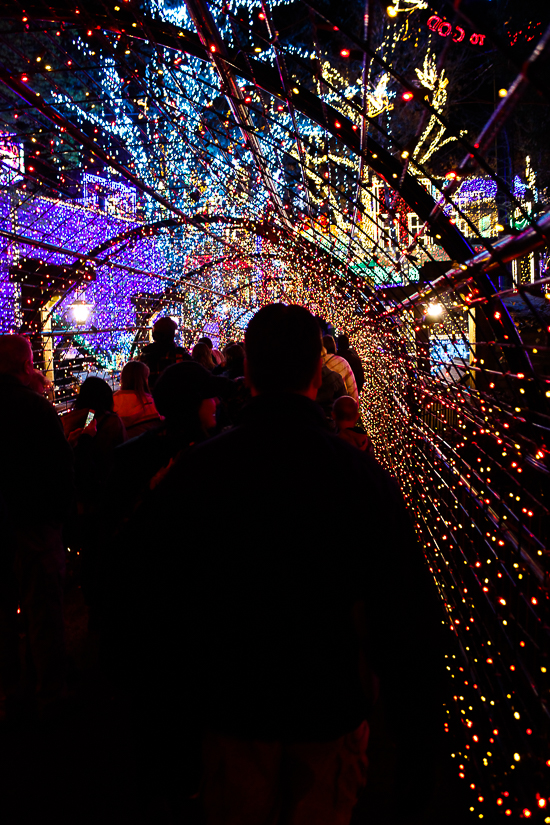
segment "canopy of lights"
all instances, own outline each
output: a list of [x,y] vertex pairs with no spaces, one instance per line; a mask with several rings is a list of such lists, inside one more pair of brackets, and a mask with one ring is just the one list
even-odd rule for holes
[[[527,111],[547,117],[549,92],[541,66],[547,57],[548,23],[534,19],[502,34],[470,16],[472,3],[363,0],[353,26],[334,3],[203,0],[113,0],[95,3],[12,0],[2,5],[0,72],[0,332],[26,332],[33,342],[36,361],[53,383],[52,400],[62,409],[89,372],[113,377],[149,338],[156,317],[173,316],[182,345],[208,334],[217,348],[242,339],[248,320],[259,307],[274,300],[305,305],[332,331],[348,334],[366,368],[361,412],[380,462],[400,481],[441,600],[441,620],[448,628],[446,725],[449,752],[470,795],[472,818],[510,817],[550,823],[550,753],[548,749],[548,501],[550,461],[550,278],[546,274],[550,212],[536,157],[511,152],[508,136]],[[463,117],[461,105],[486,74],[492,95]]]

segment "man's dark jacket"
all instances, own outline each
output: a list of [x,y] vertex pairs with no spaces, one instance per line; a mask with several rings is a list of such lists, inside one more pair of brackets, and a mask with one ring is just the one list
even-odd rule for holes
[[[423,709],[432,702],[433,640],[441,616],[433,609],[433,590],[396,484],[376,462],[329,432],[319,405],[305,397],[291,394],[252,398],[240,426],[188,451],[151,495],[147,508],[135,517],[120,551],[124,571],[116,588],[116,616],[132,668],[129,640],[134,639],[138,673],[129,678],[163,694],[175,690],[178,707],[201,719],[204,725],[241,738],[305,741],[330,740],[356,728],[370,711],[359,678],[359,644],[352,606],[363,601],[366,614],[367,660],[380,678],[384,696],[398,725],[422,719]],[[213,504],[212,489],[218,490],[216,509]]]

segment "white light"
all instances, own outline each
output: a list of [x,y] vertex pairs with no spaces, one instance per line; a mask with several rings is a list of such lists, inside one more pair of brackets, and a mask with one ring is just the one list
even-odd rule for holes
[[88,319],[92,309],[92,306],[88,304],[83,301],[76,301],[71,307],[72,317],[76,324],[85,324]]
[[426,314],[431,317],[434,318],[441,316],[443,312],[444,308],[442,304],[438,303],[434,303],[429,305],[426,311]]

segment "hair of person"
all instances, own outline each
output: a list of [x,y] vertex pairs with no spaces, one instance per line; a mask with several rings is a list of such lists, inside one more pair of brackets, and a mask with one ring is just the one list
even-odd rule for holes
[[324,345],[328,353],[332,354],[336,354],[336,344],[333,336],[329,335],[325,335],[322,339]]
[[244,359],[245,353],[243,348],[238,344],[234,343],[224,347],[223,351],[226,361],[226,366],[229,366],[235,362],[239,361]]
[[26,361],[32,360],[32,350],[30,342],[24,335],[18,334],[0,335],[0,373],[17,376],[23,372]]
[[134,391],[143,404],[150,393],[148,382],[148,378],[150,373],[149,367],[143,362],[136,360],[131,360],[124,365],[121,374],[121,390],[127,390]]
[[333,411],[336,421],[356,421],[358,416],[358,405],[354,398],[350,396],[342,396],[335,400],[333,407]]
[[197,362],[207,369],[210,370],[214,368],[215,364],[212,358],[211,349],[204,343],[197,343],[192,350],[192,359]]
[[250,321],[245,334],[246,354],[249,376],[252,384],[259,393],[280,392],[303,392],[310,386],[317,370],[322,348],[320,329],[317,321],[308,310],[301,306],[278,303],[268,305],[259,310]]
[[168,344],[174,341],[175,334],[178,327],[176,322],[169,316],[163,316],[156,321],[153,326],[152,336],[154,341],[158,343]]
[[74,409],[91,409],[95,411],[96,415],[101,415],[106,412],[112,412],[114,404],[112,389],[106,381],[96,376],[89,376],[82,384],[74,404]]
[[200,344],[205,344],[211,351],[213,348],[213,343],[211,339],[207,337],[200,337],[197,343]]
[[166,425],[169,429],[183,431],[192,436],[199,433],[201,428],[199,416],[199,409],[205,397],[210,397],[204,390],[205,383],[212,379],[211,375],[205,368],[193,361],[185,361],[171,365],[164,370],[158,378],[152,391],[153,397],[157,410],[166,419]]
[[340,334],[337,338],[338,349],[343,349],[345,350],[350,348],[350,344],[349,337],[345,334]]

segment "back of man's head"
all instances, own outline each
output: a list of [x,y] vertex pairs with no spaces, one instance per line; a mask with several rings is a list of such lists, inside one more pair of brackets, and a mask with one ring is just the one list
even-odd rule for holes
[[29,341],[25,336],[18,334],[0,336],[0,374],[6,374],[19,377],[25,373],[25,366],[28,361],[32,366],[32,349]]
[[338,350],[346,350],[350,348],[350,344],[349,337],[345,334],[339,334],[337,340]]
[[333,417],[338,424],[342,425],[353,426],[357,422],[359,415],[358,405],[354,398],[347,396],[341,396],[333,403]]
[[336,346],[334,338],[332,335],[326,335],[322,337],[322,341],[328,353],[332,354],[336,354]]
[[319,326],[316,320],[306,308],[296,305],[285,305],[280,303],[265,306],[256,313],[249,323],[245,335],[245,345],[248,376],[255,390],[260,393],[281,392],[301,393],[308,389],[318,369],[322,346]]
[[177,324],[170,316],[164,316],[156,321],[153,327],[152,337],[155,342],[162,344],[169,344],[173,342],[176,330],[177,330]]
[[202,344],[206,345],[211,351],[213,348],[213,343],[211,339],[207,337],[200,337],[197,343]]

